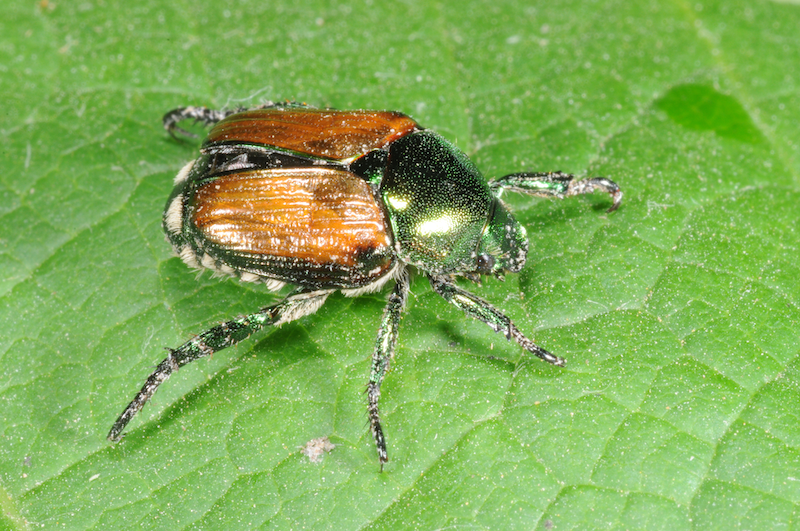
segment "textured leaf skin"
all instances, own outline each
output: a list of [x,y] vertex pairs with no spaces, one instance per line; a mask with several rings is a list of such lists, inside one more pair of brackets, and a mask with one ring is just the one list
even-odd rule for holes
[[[800,154],[800,8],[793,2],[472,2],[446,3],[140,2],[120,4],[10,1],[0,22],[3,171],[0,177],[0,525],[8,528],[127,529],[357,529],[469,527],[473,529],[773,529],[795,525],[800,494],[798,355]],[[274,302],[278,298],[256,287],[194,275],[169,253],[159,223],[174,173],[197,152],[198,144],[174,142],[159,126],[162,113],[181,105],[244,106],[282,97],[337,108],[397,109],[456,142],[489,177],[522,170],[559,170],[611,177],[626,190],[625,204],[612,216],[602,216],[606,197],[586,197],[555,203],[508,196],[532,243],[523,273],[503,284],[490,280],[474,290],[500,306],[540,343],[569,360],[564,370],[522,358],[518,348],[451,309],[415,280],[394,369],[382,397],[396,458],[378,475],[363,417],[363,388],[384,294],[351,299],[333,297],[316,315],[259,337],[184,372],[158,393],[122,443],[110,447],[103,438],[120,404],[164,352],[221,319]],[[336,445],[318,464],[310,463],[299,448],[320,436]]]

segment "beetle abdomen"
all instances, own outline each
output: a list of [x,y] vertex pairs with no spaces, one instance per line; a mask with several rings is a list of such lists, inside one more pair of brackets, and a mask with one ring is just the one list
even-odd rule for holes
[[375,199],[368,184],[352,173],[331,167],[299,167],[244,171],[216,177],[198,186],[186,203],[185,226],[194,234],[186,240],[193,242],[197,254],[210,255],[215,261],[212,269],[225,271],[227,265],[235,270],[253,273],[259,277],[302,285],[311,283],[319,287],[355,288],[369,284],[390,272],[394,263],[393,251],[387,230],[383,211]]
[[222,143],[254,143],[312,156],[335,160],[345,160],[360,156],[374,149],[381,148],[419,128],[416,122],[403,113],[389,111],[337,111],[301,108],[281,109],[270,108],[247,111],[235,114],[219,122],[209,133],[203,148]]

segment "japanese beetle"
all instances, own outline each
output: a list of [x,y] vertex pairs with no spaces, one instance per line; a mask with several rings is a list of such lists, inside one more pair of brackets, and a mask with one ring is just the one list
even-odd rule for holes
[[216,326],[170,351],[112,427],[107,439],[118,441],[126,425],[168,377],[181,366],[238,343],[267,325],[277,326],[315,312],[336,289],[351,297],[381,289],[390,280],[395,281],[378,330],[367,391],[369,420],[382,469],[388,458],[378,407],[381,385],[395,352],[401,315],[409,292],[409,265],[427,276],[433,289],[447,301],[551,364],[562,366],[565,361],[533,343],[498,308],[454,284],[458,275],[479,283],[482,274],[502,279],[505,272],[519,272],[525,263],[528,249],[526,232],[499,198],[504,190],[544,197],[563,198],[599,190],[612,194],[611,212],[619,206],[623,195],[616,183],[606,178],[577,179],[561,172],[511,174],[489,183],[465,154],[435,132],[423,128],[406,115],[397,112],[320,110],[293,103],[270,103],[249,110],[219,111],[195,107],[180,108],[166,114],[163,121],[168,132],[192,135],[177,125],[188,118],[213,126],[196,159],[179,171],[163,217],[163,228],[175,251],[188,266],[265,284],[274,290],[288,283],[298,286],[283,301]]

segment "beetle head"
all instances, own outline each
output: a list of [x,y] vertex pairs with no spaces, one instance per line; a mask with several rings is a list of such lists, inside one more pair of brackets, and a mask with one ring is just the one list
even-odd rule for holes
[[483,231],[477,251],[476,264],[478,274],[490,274],[502,278],[504,272],[518,273],[525,264],[528,250],[528,244],[526,230],[512,215],[500,199],[495,199],[492,203],[488,219]]

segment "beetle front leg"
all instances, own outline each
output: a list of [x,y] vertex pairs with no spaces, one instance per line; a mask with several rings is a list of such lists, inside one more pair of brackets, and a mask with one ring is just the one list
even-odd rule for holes
[[439,276],[429,276],[432,288],[447,301],[459,308],[466,314],[485,323],[496,332],[503,332],[508,340],[512,339],[528,351],[545,361],[557,366],[564,366],[566,362],[563,358],[558,357],[545,350],[523,335],[508,317],[495,308],[487,301],[455,285],[450,278]]
[[269,325],[278,325],[295,320],[316,311],[324,302],[333,290],[315,291],[310,292],[297,290],[279,303],[262,309],[258,312],[231,320],[213,327],[188,341],[176,349],[168,349],[169,354],[149,377],[139,392],[115,422],[107,436],[110,441],[120,441],[122,432],[131,419],[140,411],[153,395],[161,384],[169,378],[171,374],[186,364],[234,345],[246,339],[252,334]]
[[498,198],[502,189],[542,197],[555,197],[561,199],[572,196],[591,193],[597,189],[608,193],[612,196],[613,203],[607,212],[612,212],[618,208],[622,199],[622,193],[618,185],[609,179],[602,177],[590,178],[578,180],[572,175],[561,172],[546,172],[532,173],[523,172],[508,175],[490,183],[490,187]]
[[398,336],[399,325],[406,302],[409,290],[409,279],[407,270],[403,269],[396,277],[396,283],[393,291],[390,295],[382,317],[372,361],[369,383],[367,387],[368,403],[368,413],[371,430],[375,441],[382,471],[384,464],[388,461],[387,448],[379,416],[379,409],[380,387],[393,359]]

